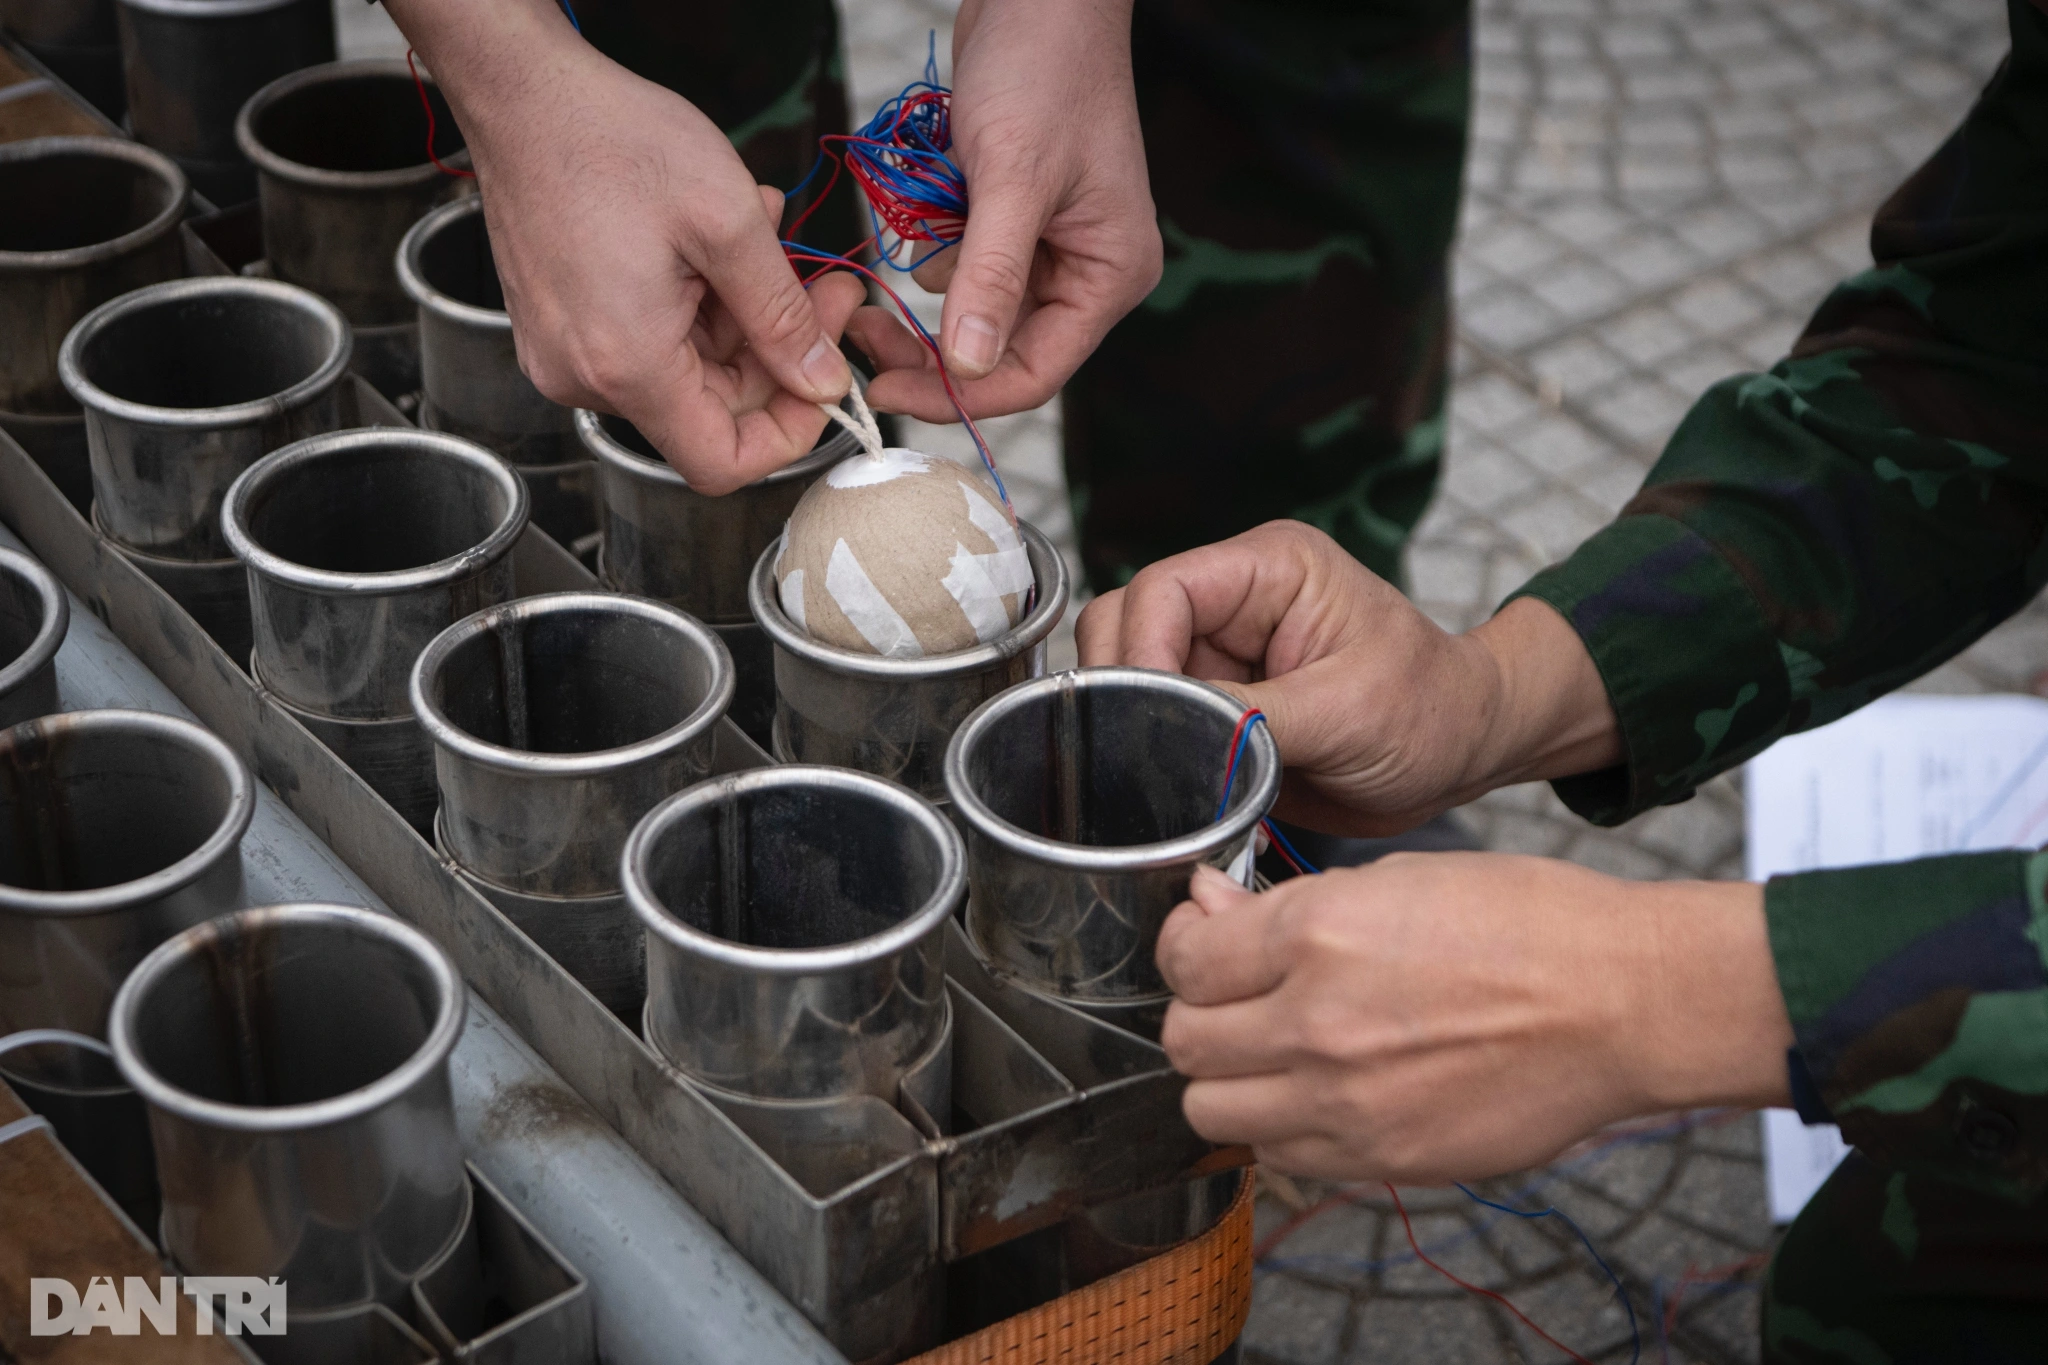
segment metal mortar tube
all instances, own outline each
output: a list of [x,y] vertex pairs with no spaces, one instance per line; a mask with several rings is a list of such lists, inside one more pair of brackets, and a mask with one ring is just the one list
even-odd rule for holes
[[16,437],[78,507],[90,498],[90,476],[78,406],[58,377],[58,353],[67,332],[89,311],[117,295],[183,274],[183,247],[176,231],[188,199],[187,179],[171,160],[136,143],[105,137],[48,137],[0,145],[0,261],[0,370],[0,427]]
[[54,576],[29,556],[0,546],[0,729],[57,711],[58,699],[55,659],[69,626],[69,600]]
[[131,968],[167,937],[239,904],[243,884],[238,849],[255,807],[254,783],[242,763],[222,741],[192,722],[144,711],[96,710],[45,716],[0,733],[0,1034],[31,1028],[60,1028],[91,1036],[103,1035],[114,994]]
[[335,59],[335,31],[330,0],[119,0],[118,20],[126,79],[130,127],[139,140],[177,159],[201,194],[224,207],[255,196],[255,172],[236,145],[234,126],[238,111],[252,94],[282,74]]
[[647,1040],[680,1071],[717,1089],[770,1100],[869,1095],[895,1103],[905,1075],[945,1037],[949,1014],[942,964],[942,930],[966,890],[959,833],[930,803],[894,783],[839,769],[779,765],[701,783],[656,807],[635,830],[624,848],[622,879],[629,903],[648,932]]
[[495,266],[480,197],[469,196],[434,210],[411,227],[399,245],[395,264],[400,285],[417,307],[421,341],[422,402],[419,415],[423,426],[473,439],[517,465],[556,466],[588,458],[576,443],[572,411],[543,397],[519,369],[509,316]]
[[340,424],[340,392],[352,350],[347,322],[335,307],[305,289],[271,280],[212,276],[166,282],[131,292],[97,308],[75,325],[62,343],[58,364],[64,386],[85,409],[97,524],[119,545],[165,559],[220,561],[231,554],[220,527],[221,502],[230,484],[268,450]]
[[400,428],[375,428],[319,435],[274,452],[250,468],[228,491],[221,516],[228,545],[249,571],[256,670],[264,687],[296,708],[337,719],[369,720],[411,717],[407,682],[420,651],[449,624],[514,594],[511,549],[527,522],[528,494],[522,482],[489,451],[454,437]]
[[967,830],[970,894],[968,930],[999,971],[1074,1002],[1129,1006],[1167,994],[1153,957],[1160,925],[1187,893],[1191,872],[1202,863],[1227,868],[1248,883],[1255,830],[1278,793],[1281,767],[1276,746],[1264,726],[1252,726],[1224,814],[1218,819],[1230,746],[1245,704],[1211,684],[1163,672],[1119,667],[1066,672],[1026,683],[987,701],[959,727],[946,753],[945,778],[955,814]]
[[0,30],[5,30],[59,78],[117,123],[123,117],[126,104],[113,0],[0,0]]
[[1037,601],[1017,626],[989,643],[955,653],[914,659],[895,659],[837,648],[814,640],[788,618],[781,608],[774,573],[775,545],[763,550],[749,581],[749,606],[772,645],[776,704],[772,753],[783,762],[832,764],[891,778],[938,802],[948,798],[943,773],[946,746],[960,723],[988,698],[1045,671],[1045,642],[1066,609],[1069,588],[1064,560],[1042,534],[1026,523],[1018,525],[1036,581]]
[[714,498],[693,490],[681,474],[625,419],[580,409],[576,414],[576,434],[598,463],[601,512],[602,575],[607,586],[669,602],[712,624],[749,623],[748,580],[757,559],[778,540],[793,508],[810,485],[834,464],[859,450],[858,439],[837,423],[829,423],[814,449],[802,458],[730,494]]
[[403,59],[345,61],[304,69],[274,80],[250,97],[235,119],[236,144],[256,167],[265,254],[273,277],[311,289],[339,307],[357,331],[356,369],[381,367],[386,373],[365,375],[382,391],[399,394],[419,388],[418,337],[414,305],[399,283],[394,263],[399,246],[410,226],[439,204],[468,191],[474,183],[448,174],[426,157],[429,124],[422,98],[434,104],[435,152],[444,163],[467,165],[460,132],[438,88],[425,77],[417,88]]
[[156,1227],[160,1207],[146,1112],[140,1099],[121,1077],[105,1042],[63,1029],[31,1029],[0,1036],[0,1078],[31,1109],[49,1119],[58,1138],[107,1194],[119,1204],[139,1229]]
[[162,1196],[164,1249],[183,1274],[281,1277],[294,1314],[405,1301],[412,1281],[436,1263],[466,1227],[470,1195],[450,1092],[449,1057],[463,1029],[466,992],[454,965],[429,937],[387,915],[340,905],[300,904],[245,909],[194,927],[161,945],[135,968],[115,1000],[109,1035],[117,1065],[149,1108]]
[[411,708],[433,743],[445,849],[465,870],[487,882],[521,892],[572,897],[618,892],[621,852],[635,825],[662,799],[710,774],[718,723],[734,687],[731,660],[717,636],[682,611],[651,600],[591,592],[568,592],[523,599],[486,609],[442,631],[419,656],[410,678]]

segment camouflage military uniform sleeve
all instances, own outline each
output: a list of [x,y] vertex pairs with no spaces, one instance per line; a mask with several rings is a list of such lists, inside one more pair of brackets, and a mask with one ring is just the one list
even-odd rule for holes
[[[1877,267],[1841,284],[1822,305],[1789,357],[1766,375],[1738,376],[1709,390],[1687,416],[1641,490],[1615,522],[1521,591],[1550,603],[1572,623],[1600,669],[1624,736],[1624,764],[1557,783],[1560,796],[1589,819],[1612,824],[1676,799],[1787,734],[1828,722],[1940,664],[2027,603],[2048,574],[2048,13],[2024,0],[2010,0],[2013,51],[1959,131],[1881,208],[1871,236]],[[1767,899],[1776,962],[1799,1035],[1796,1061],[1853,1140],[1888,1163],[1923,1163],[2012,1192],[2048,1187],[2048,922],[2041,913],[2042,864],[2016,852],[1803,875],[1772,883]]]
[[1676,799],[1786,734],[1826,723],[1942,663],[2022,606],[2048,578],[2043,531],[2048,505],[2048,14],[2023,0],[2010,0],[2014,50],[1960,130],[1881,208],[1871,235],[1876,267],[1841,284],[1822,305],[1789,356],[1768,374],[1731,377],[1708,391],[1688,414],[1643,486],[1615,522],[1520,590],[1549,602],[1574,624],[1601,669],[1623,729],[1626,764],[1559,784],[1559,794],[1589,819],[1610,824]]

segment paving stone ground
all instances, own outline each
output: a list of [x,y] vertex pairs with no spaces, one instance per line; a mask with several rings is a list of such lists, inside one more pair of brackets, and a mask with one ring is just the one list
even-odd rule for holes
[[[1444,626],[1463,629],[1487,616],[1507,592],[1608,520],[1631,493],[1690,403],[1714,380],[1775,362],[1833,280],[1868,263],[1867,224],[1873,208],[1954,126],[2006,47],[1998,0],[1477,0],[1477,94],[1456,278],[1458,367],[1444,482],[1410,549],[1415,598]],[[1574,1218],[1622,1278],[1648,1360],[1732,1365],[1756,1359],[1756,1297],[1743,1268],[1771,1246],[1754,1115],[1696,1115],[1613,1136],[1538,1172],[1483,1183],[1478,1192],[1527,1209],[1554,1205]],[[1413,1257],[1386,1191],[1269,1180],[1258,1209],[1264,1256],[1245,1342],[1253,1365],[1536,1362],[1563,1359],[1497,1305],[1458,1290]],[[1402,1192],[1421,1246],[1453,1273],[1505,1295],[1552,1335],[1593,1360],[1631,1357],[1628,1314],[1575,1235],[1554,1219],[1529,1221],[1487,1209],[1453,1190]],[[1686,803],[1605,832],[1578,823],[1542,785],[1497,791],[1462,812],[1488,847],[1557,856],[1637,878],[1742,874],[1740,777],[1731,774]],[[931,29],[947,51],[954,0],[844,0],[854,109],[870,111],[916,73]],[[1074,555],[1054,406],[984,424],[1023,514]],[[2039,602],[1918,686],[1939,691],[2025,690],[2048,664],[2048,613]],[[393,36],[360,0],[337,0],[348,45],[386,51]],[[972,459],[956,430],[918,427],[911,442]],[[1069,634],[1054,663],[1072,660]]]

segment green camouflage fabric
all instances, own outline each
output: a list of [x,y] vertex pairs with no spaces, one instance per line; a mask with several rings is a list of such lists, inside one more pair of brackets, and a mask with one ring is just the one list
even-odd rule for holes
[[1449,336],[1448,255],[1457,220],[1470,88],[1468,0],[1137,0],[1132,34],[1137,97],[1166,259],[1162,282],[1107,338],[1063,391],[1066,461],[1086,573],[1097,592],[1123,585],[1146,563],[1283,516],[1315,523],[1386,579],[1401,581],[1401,549],[1434,490],[1442,449]]
[[1931,1176],[1884,1167],[1861,1152],[1852,1152],[1788,1231],[1763,1283],[1764,1359],[1772,1365],[2037,1365],[2048,1357],[2048,1300],[2048,1200],[2017,1209],[2002,1198]]
[[[1841,284],[1821,306],[1789,357],[1766,374],[1732,377],[1701,397],[1619,519],[1521,590],[1558,608],[1587,643],[1619,718],[1628,758],[1614,769],[1557,782],[1558,794],[1586,818],[1609,825],[1678,799],[1783,736],[1833,720],[1947,660],[2033,598],[2048,578],[2048,22],[2047,1],[2008,0],[2013,50],[1960,129],[1878,212],[1871,238],[1876,267]],[[2010,851],[1775,878],[1765,892],[1773,955],[1797,1038],[1790,1063],[1803,1114],[1836,1119],[1860,1152],[1795,1223],[1774,1264],[1765,1302],[1765,1357],[1772,1362],[2045,1361],[2048,1350],[2048,855]]]
[[[640,76],[680,93],[727,133],[758,183],[788,188],[799,184],[818,156],[818,137],[850,130],[838,14],[832,0],[749,0],[742,4],[679,4],[672,0],[574,0],[581,33],[598,50]],[[805,241],[840,253],[850,249],[867,234],[856,229],[855,200],[842,191],[804,226]],[[789,209],[792,219],[826,183],[823,174]]]

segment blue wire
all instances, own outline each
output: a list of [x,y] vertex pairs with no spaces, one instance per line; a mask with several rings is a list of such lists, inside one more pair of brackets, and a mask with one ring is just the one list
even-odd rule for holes
[[1234,792],[1235,777],[1243,754],[1248,746],[1254,726],[1264,721],[1263,713],[1253,710],[1239,732],[1237,743],[1228,764],[1220,802],[1212,822],[1221,820],[1227,812],[1230,800]]
[[1600,1254],[1587,1234],[1566,1214],[1552,1205],[1536,1211],[1525,1210],[1484,1198],[1461,1182],[1455,1186],[1469,1198],[1482,1205],[1530,1221],[1551,1217],[1559,1218],[1571,1229],[1613,1285],[1616,1297],[1623,1303],[1630,1323],[1632,1343],[1631,1365],[1639,1361],[1641,1352],[1641,1336],[1633,1307],[1617,1274]]
[[576,32],[580,35],[581,31],[580,25],[570,0],[559,0],[560,7]]
[[1263,822],[1267,833],[1295,862],[1305,874],[1314,875],[1319,874],[1320,870],[1301,855],[1271,819],[1267,819]]

